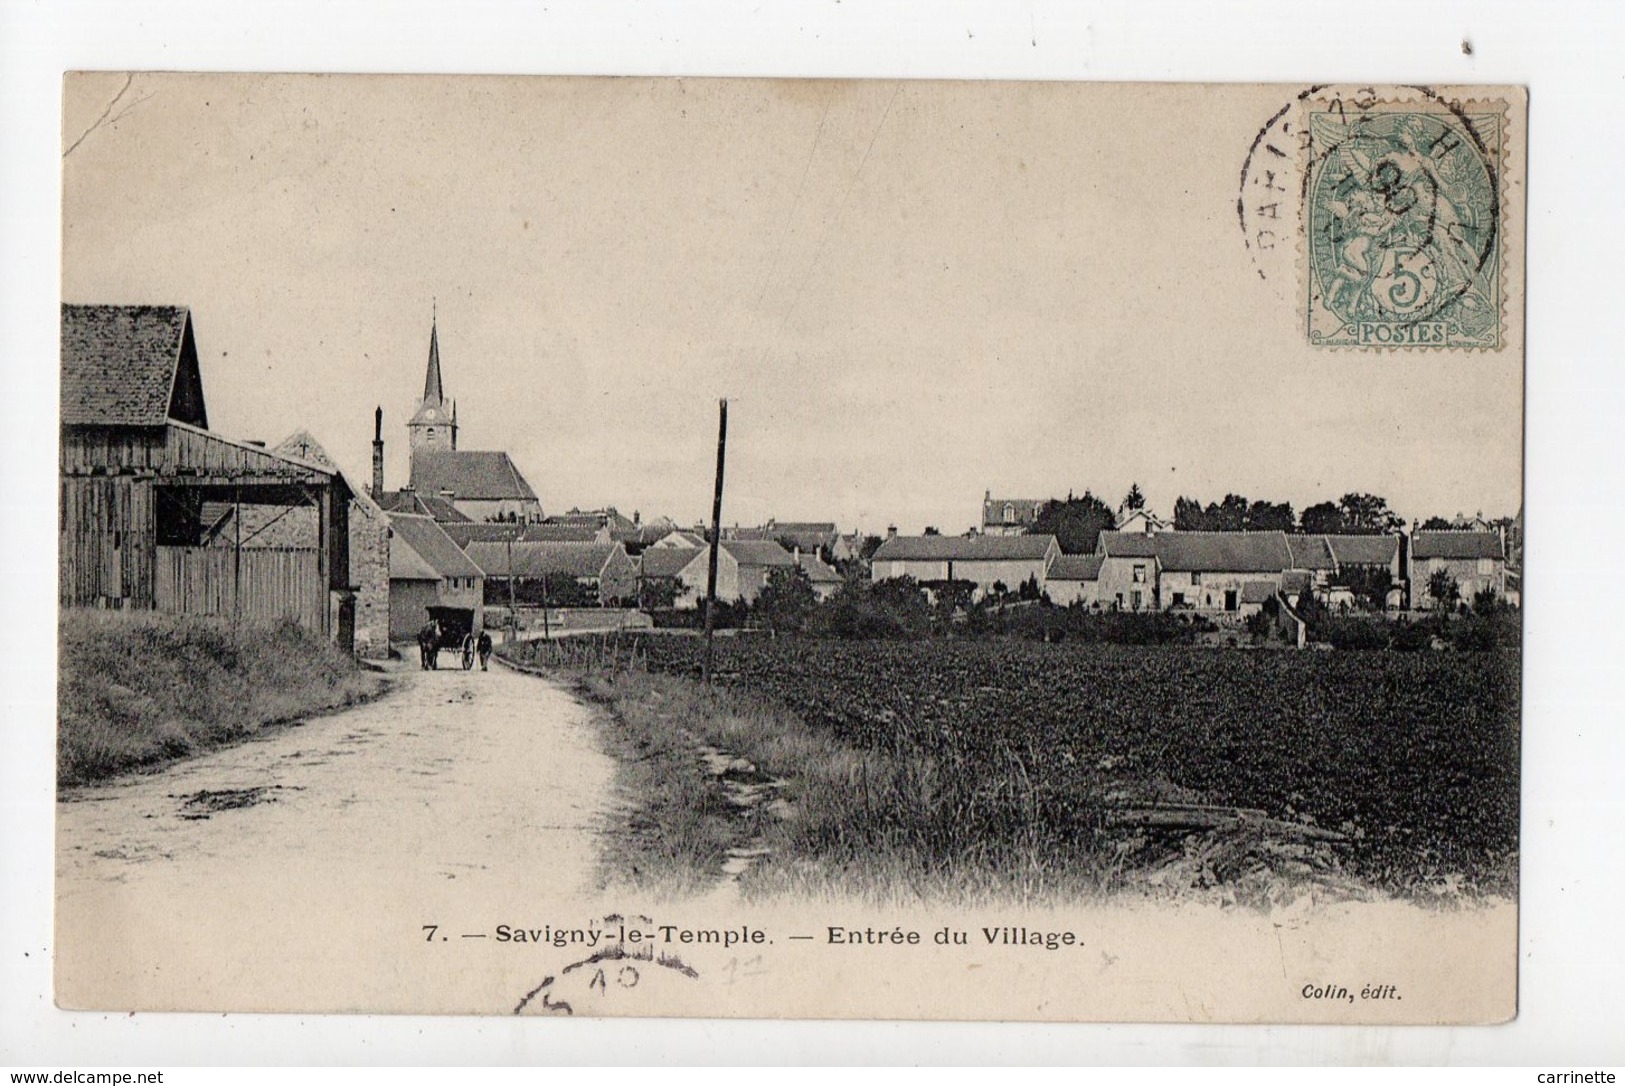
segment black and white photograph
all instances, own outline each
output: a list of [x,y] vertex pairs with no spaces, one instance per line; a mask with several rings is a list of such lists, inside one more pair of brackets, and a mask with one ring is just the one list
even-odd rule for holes
[[1525,91],[1511,86],[208,74],[71,72],[63,82],[54,972],[58,1005],[79,1010],[1482,1025],[1516,1016],[1523,680]]

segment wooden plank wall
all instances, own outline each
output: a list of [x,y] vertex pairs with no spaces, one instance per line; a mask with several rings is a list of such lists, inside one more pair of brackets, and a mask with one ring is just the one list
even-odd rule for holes
[[59,602],[65,605],[150,608],[153,597],[152,583],[154,527],[153,488],[150,480],[127,477],[63,477],[59,479]]
[[161,611],[233,617],[245,622],[266,623],[288,618],[319,634],[326,634],[328,592],[322,581],[320,555],[316,548],[245,548],[239,553],[227,548],[158,546],[153,605]]

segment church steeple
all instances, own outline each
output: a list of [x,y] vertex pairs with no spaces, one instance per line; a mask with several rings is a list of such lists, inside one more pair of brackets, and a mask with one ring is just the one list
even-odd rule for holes
[[430,346],[422,401],[408,424],[410,449],[421,449],[455,449],[458,429],[454,404],[448,407],[445,399],[438,343],[437,306],[432,314]]

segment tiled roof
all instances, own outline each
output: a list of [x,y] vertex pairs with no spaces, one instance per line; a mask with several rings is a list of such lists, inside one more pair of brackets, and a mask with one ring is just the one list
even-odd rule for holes
[[468,552],[491,577],[539,578],[544,575],[559,575],[580,578],[595,578],[599,576],[616,551],[625,552],[619,544],[574,542],[516,542],[511,545],[494,542],[474,542],[469,545]]
[[1276,592],[1276,586],[1270,582],[1247,581],[1243,583],[1240,598],[1242,603],[1257,603],[1261,604],[1274,596]]
[[471,501],[516,500],[536,501],[536,495],[504,451],[418,449],[413,452],[411,463],[411,484],[419,493],[436,494],[449,491],[456,500]]
[[426,494],[410,489],[387,491],[378,497],[378,504],[387,512],[430,516],[441,524],[472,523],[469,518],[457,510],[449,499],[437,494]]
[[927,536],[897,536],[886,539],[873,555],[873,561],[975,561],[1036,560],[1044,558],[1056,541],[1053,535],[973,536]]
[[1501,540],[1497,533],[1472,531],[1419,531],[1414,534],[1412,554],[1415,559],[1478,559],[1483,558],[1504,559]]
[[[190,316],[185,306],[65,305],[61,306],[60,383],[61,422],[65,424],[161,426],[168,420]],[[196,416],[181,419],[206,428],[198,384]]]
[[1332,570],[1336,568],[1337,562],[1325,535],[1287,535],[1286,540],[1291,557],[1290,569],[1309,571]]
[[1297,569],[1285,571],[1282,576],[1282,590],[1289,594],[1299,593],[1309,588],[1313,582],[1313,574],[1310,570]]
[[699,548],[665,547],[651,547],[642,552],[640,559],[642,574],[646,577],[675,577],[703,550]]
[[367,518],[375,521],[384,511],[363,488],[356,487],[353,482],[309,432],[302,427],[291,434],[271,450],[278,455],[289,457],[322,467],[341,476],[351,490],[351,498]]
[[789,567],[795,564],[792,555],[776,542],[769,541],[723,540],[720,545],[721,549],[727,551],[741,566]]
[[447,577],[479,577],[483,575],[481,567],[458,547],[437,522],[426,516],[396,513],[389,517],[396,542],[404,542],[406,547],[390,546],[390,574],[393,579],[417,579]]
[[1101,531],[1096,551],[1108,557],[1157,557],[1156,541],[1160,536],[1139,532]]
[[825,562],[814,552],[804,552],[799,557],[799,565],[813,584],[841,584],[844,579],[839,572]]
[[1168,532],[1155,535],[1157,558],[1164,569],[1172,571],[1229,572],[1279,572],[1290,567],[1293,560],[1283,531],[1268,532]]
[[1339,565],[1391,565],[1397,557],[1399,544],[1396,535],[1332,535],[1324,537]]
[[1046,574],[1046,580],[1075,581],[1097,581],[1104,557],[1098,554],[1086,555],[1068,555],[1062,554],[1052,561]]

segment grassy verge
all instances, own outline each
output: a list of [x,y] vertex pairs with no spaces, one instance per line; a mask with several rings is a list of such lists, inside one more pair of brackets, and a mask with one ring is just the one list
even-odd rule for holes
[[[676,675],[654,673],[548,645],[528,644],[498,650],[565,681],[603,708],[624,804],[620,823],[608,837],[607,879],[678,894],[702,891],[720,882],[728,858],[753,854],[737,882],[743,896],[857,896],[884,904],[921,901],[1060,903],[1124,892],[1145,896],[1266,906],[1310,892],[1364,897],[1368,889],[1340,874],[1337,857],[1327,847],[1277,841],[1243,828],[1170,837],[1109,826],[1105,810],[1129,791],[1137,798],[1196,803],[1205,798],[1160,780],[1125,785],[1121,774],[1079,770],[1063,794],[1030,778],[1021,751],[1007,749],[1000,773],[987,772],[986,752],[972,752],[960,736],[931,733],[897,720],[892,742],[859,748],[808,722],[774,698]],[[747,791],[757,802],[740,803],[741,779]]]
[[58,787],[80,784],[195,753],[254,735],[268,726],[356,703],[381,693],[388,680],[364,670],[327,642],[293,625],[233,628],[230,623],[194,617],[132,612],[65,610],[59,622]]

